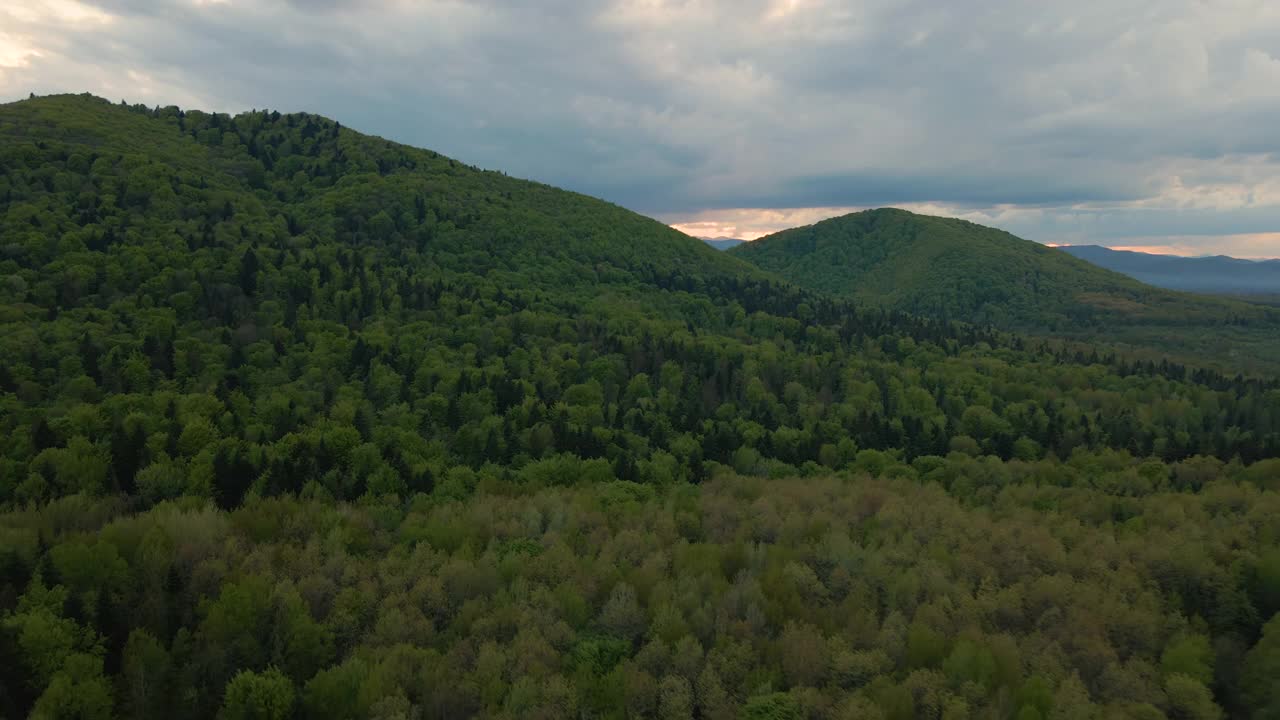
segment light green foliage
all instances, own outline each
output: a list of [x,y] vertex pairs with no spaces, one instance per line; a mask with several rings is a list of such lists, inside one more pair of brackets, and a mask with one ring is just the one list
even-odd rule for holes
[[767,695],[759,696],[749,698],[744,707],[742,717],[746,720],[800,720],[803,716],[801,710],[794,700],[789,695],[782,693],[775,693]]
[[1018,690],[1014,700],[1020,708],[1018,717],[1037,718],[1049,718],[1054,706],[1054,698],[1052,686],[1043,677],[1036,675],[1027,679]]
[[1222,709],[1215,704],[1210,690],[1199,680],[1183,674],[1172,674],[1165,679],[1165,688],[1168,698],[1171,717],[1189,720],[1218,720],[1223,717]]
[[[155,612],[99,612],[89,628],[68,616],[89,584],[112,584],[111,574],[76,576],[80,591],[34,582],[4,619],[5,652],[15,652],[29,708],[49,690],[48,707],[73,687],[100,687],[82,658],[103,658],[106,644],[124,637],[119,671],[105,679],[114,713],[135,718],[204,707],[200,717],[293,691],[295,709],[305,717],[372,717],[382,711],[450,717],[497,714],[554,717],[570,708],[607,718],[640,711],[655,717],[780,715],[820,706],[908,719],[920,713],[960,718],[1005,713],[1039,718],[1098,718],[1116,707],[1141,717],[1143,704],[1185,718],[1264,711],[1273,705],[1274,620],[1253,648],[1213,653],[1216,675],[1238,679],[1239,703],[1187,672],[1205,672],[1202,634],[1216,647],[1256,625],[1227,598],[1253,582],[1240,568],[1280,514],[1280,497],[1216,479],[1200,495],[1169,492],[1130,499],[1129,513],[1148,519],[1142,527],[1113,516],[1116,499],[1097,487],[1007,484],[980,501],[914,479],[824,476],[775,480],[724,474],[701,485],[658,488],[627,482],[537,488],[512,483],[442,504],[425,495],[405,507],[272,497],[252,500],[232,511],[169,503],[144,511],[97,509],[83,499],[2,516],[9,526],[63,527],[50,536],[48,555],[68,559],[103,545],[128,558],[141,581],[122,587],[121,608],[154,607]],[[105,528],[89,539],[76,523]],[[445,539],[423,527],[453,528]],[[685,535],[678,530],[678,517],[692,518]]]
[[113,717],[113,701],[112,690],[109,680],[103,676],[102,658],[94,655],[77,653],[69,656],[62,667],[52,678],[48,686],[36,701],[30,716],[35,720],[107,720]]
[[285,720],[291,716],[294,700],[294,689],[288,678],[273,666],[260,673],[241,671],[228,683],[219,720]]
[[46,587],[38,575],[31,582],[26,591],[19,600],[15,611],[3,618],[4,629],[11,635],[16,656],[29,675],[31,686],[44,689],[66,667],[72,666],[82,671],[86,663],[79,656],[100,658],[103,651],[99,636],[90,628],[85,628],[63,614],[69,594],[62,586]]
[[352,658],[340,665],[329,668],[318,673],[306,683],[302,704],[308,717],[340,719],[350,717],[361,717],[365,710],[365,704],[362,698],[362,691],[369,674],[368,664],[357,658]]
[[989,649],[969,639],[961,639],[956,644],[942,666],[944,672],[952,683],[959,687],[971,682],[984,690],[990,690],[996,679],[996,670],[995,660]]
[[271,631],[274,639],[273,660],[284,673],[297,683],[305,682],[330,663],[333,655],[333,635],[331,631],[314,620],[298,592],[293,586],[287,585],[277,589],[274,599],[275,616]]
[[1179,674],[1189,677],[1207,686],[1213,682],[1213,654],[1209,638],[1199,634],[1192,634],[1177,638],[1167,646],[1161,656],[1161,671],[1166,677]]

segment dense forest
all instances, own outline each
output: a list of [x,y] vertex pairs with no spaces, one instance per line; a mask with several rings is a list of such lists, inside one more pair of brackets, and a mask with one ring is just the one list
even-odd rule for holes
[[0,107],[0,667],[0,717],[209,717],[1114,718],[1278,717],[1280,695],[1280,381],[1270,376],[1016,336],[995,329],[864,305],[800,287],[622,208],[353,132],[316,115],[252,112],[233,117],[59,95]]
[[[1073,257],[1067,250],[1053,248],[964,220],[920,215],[897,209],[879,209],[860,212],[777,233],[731,249],[731,253],[801,286],[851,297],[867,304],[917,314],[982,323],[1020,332],[1063,337],[1121,347],[1128,354],[1151,357],[1170,356],[1187,361],[1272,374],[1280,373],[1280,313],[1239,300],[1176,292],[1145,284],[1119,272]],[[1197,268],[1196,274],[1212,275],[1208,268]]]

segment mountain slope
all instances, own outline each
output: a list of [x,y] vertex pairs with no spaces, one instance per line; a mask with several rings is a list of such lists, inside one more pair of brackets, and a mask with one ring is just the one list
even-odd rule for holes
[[[110,200],[137,222],[169,221],[187,199],[171,194],[175,186],[198,183],[203,202],[214,202],[219,191],[239,194],[226,197],[234,212],[249,215],[264,240],[307,235],[324,240],[346,233],[357,243],[382,243],[397,235],[415,241],[442,263],[463,265],[475,273],[513,271],[528,275],[558,264],[562,272],[543,281],[580,283],[613,266],[661,272],[693,263],[719,275],[751,274],[749,269],[660,224],[600,200],[466,166],[451,159],[342,130],[335,122],[312,116],[255,113],[238,118],[167,108],[151,118],[93,98],[61,96],[8,105],[0,119],[0,131],[9,145],[29,139],[42,143],[65,143],[67,170],[94,175],[106,170],[107,190],[118,190]],[[482,245],[459,241],[465,234],[482,237]],[[121,157],[136,165],[120,167]]]
[[1203,257],[1184,257],[1117,250],[1093,245],[1061,247],[1062,251],[1101,267],[1125,274],[1147,284],[1168,289],[1206,293],[1280,295],[1280,260],[1254,261],[1223,256]]
[[[618,477],[705,477],[713,463],[742,465],[746,437],[761,461],[800,466],[852,437],[864,448],[942,453],[961,434],[1007,456],[1020,435],[1065,456],[1072,436],[1056,426],[967,428],[964,405],[945,403],[947,380],[920,378],[905,365],[914,352],[954,358],[954,371],[967,377],[988,347],[1011,353],[1023,340],[911,316],[874,312],[778,282],[734,253],[721,253],[660,223],[601,201],[462,165],[446,157],[352,132],[325,118],[260,111],[236,116],[119,106],[84,96],[58,96],[0,106],[0,234],[5,240],[0,267],[0,385],[5,446],[0,499],[54,497],[74,486],[137,492],[141,467],[162,460],[193,474],[230,506],[252,488],[268,494],[320,482],[337,497],[359,494],[380,471],[397,488],[428,488],[454,464],[514,466],[555,454],[602,459]],[[907,425],[888,419],[897,406],[888,395],[855,411],[840,399],[867,375],[937,396]],[[1223,427],[1208,429],[1202,446],[1255,459],[1270,453],[1269,421],[1241,411],[1233,422],[1257,421],[1258,433],[1228,441]],[[1051,368],[1085,359],[1028,351],[1001,357],[1003,387],[1038,381]],[[330,428],[354,425],[378,450],[357,475],[349,457],[313,452]],[[1123,406],[1100,396],[1064,402],[1055,412],[1082,426]],[[66,475],[58,462],[72,447],[91,456],[98,446],[112,459],[101,473]],[[406,413],[398,430],[377,434],[374,419],[388,412]],[[1172,429],[1152,426],[1137,446],[1155,448]],[[1142,371],[1183,384],[1186,371],[1167,366]],[[1128,445],[1125,436],[1089,435],[1090,446]],[[1211,387],[1199,376],[1180,390],[1197,399]],[[901,223],[915,216],[878,212],[860,220]],[[209,433],[188,446],[179,441],[189,424]],[[1232,406],[1266,387],[1232,387]],[[783,433],[764,443],[745,422]],[[85,404],[98,410],[87,426],[74,418]],[[159,433],[171,438],[152,447],[135,444]],[[186,485],[147,489],[157,499]],[[176,397],[204,397],[189,410]],[[890,349],[867,354],[869,340]],[[1062,255],[1083,274],[1090,266]]]

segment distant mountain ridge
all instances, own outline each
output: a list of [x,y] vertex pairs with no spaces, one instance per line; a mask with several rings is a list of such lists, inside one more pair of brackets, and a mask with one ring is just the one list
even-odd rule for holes
[[719,237],[700,237],[705,243],[718,250],[726,251],[738,246],[746,242],[745,240],[735,238]]
[[1227,256],[1187,257],[1116,250],[1097,245],[1061,246],[1064,252],[1104,268],[1119,272],[1151,285],[1164,288],[1195,292],[1245,294],[1280,294],[1280,260],[1247,260]]

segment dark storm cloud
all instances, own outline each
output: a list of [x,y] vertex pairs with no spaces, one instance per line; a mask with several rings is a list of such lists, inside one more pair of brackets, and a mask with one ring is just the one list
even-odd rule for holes
[[637,0],[520,2],[516,0],[36,0],[17,10],[0,8],[0,98],[39,92],[89,90],[115,99],[231,110],[265,107],[322,112],[358,129],[451,154],[467,162],[588,192],[673,221],[722,209],[847,207],[886,204],[924,204],[982,216],[1040,240],[1270,232],[1280,201],[1274,119],[1280,111],[1280,12],[1273,3],[1250,0],[1080,0],[1076,2],[873,0],[828,3],[821,0]]

